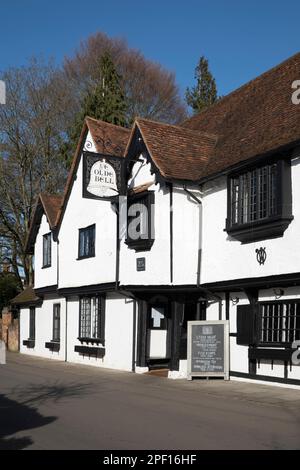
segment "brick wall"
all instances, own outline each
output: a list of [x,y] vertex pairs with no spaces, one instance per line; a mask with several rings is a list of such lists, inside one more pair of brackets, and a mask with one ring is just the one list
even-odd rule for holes
[[6,306],[2,311],[2,319],[0,319],[0,337],[5,343],[9,351],[19,351],[19,323],[18,319],[13,319],[13,313]]

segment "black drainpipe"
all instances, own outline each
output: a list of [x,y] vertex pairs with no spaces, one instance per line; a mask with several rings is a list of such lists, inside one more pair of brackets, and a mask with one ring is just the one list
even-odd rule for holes
[[67,332],[68,320],[68,297],[65,297],[66,304],[65,309],[65,362],[67,362],[68,358],[67,350],[68,342]]
[[169,185],[170,193],[170,282],[172,285],[173,281],[173,185],[171,184]]
[[198,253],[197,272],[197,287],[200,287],[200,280],[201,266],[202,246],[202,201],[199,199],[191,192],[184,186],[183,188],[186,193],[199,204],[199,214],[201,210],[201,217],[199,217],[199,232],[201,243],[201,247],[198,247]]

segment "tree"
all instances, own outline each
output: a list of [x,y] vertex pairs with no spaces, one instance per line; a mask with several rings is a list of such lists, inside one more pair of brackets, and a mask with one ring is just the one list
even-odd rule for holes
[[100,58],[98,72],[98,79],[92,85],[85,96],[80,110],[77,114],[71,127],[68,133],[68,141],[62,145],[62,153],[69,167],[80,135],[85,116],[89,116],[98,119],[117,125],[122,126],[126,126],[126,112],[127,108],[126,101],[122,85],[121,77],[118,73],[111,57],[110,53],[106,51]]
[[81,101],[80,95],[86,94],[89,89],[98,79],[98,59],[107,51],[110,55],[121,78],[121,83],[125,94],[127,106],[126,111],[126,121],[129,127],[137,116],[175,124],[183,121],[187,116],[186,107],[181,98],[179,90],[173,73],[165,69],[159,64],[146,59],[138,50],[130,49],[124,40],[109,37],[103,33],[99,32],[83,41],[73,57],[65,58],[64,69],[69,86],[74,90],[73,96]]
[[187,88],[186,93],[186,101],[188,105],[192,108],[195,114],[200,113],[211,105],[218,100],[217,89],[215,80],[210,71],[208,61],[204,56],[201,56],[198,64],[195,70],[195,78],[197,82],[195,86],[191,88]]
[[41,192],[55,193],[63,188],[66,174],[64,165],[60,158],[59,150],[62,142],[65,138],[65,123],[69,121],[70,99],[68,90],[55,67],[51,63],[43,64],[33,59],[27,67],[10,69],[1,75],[1,79],[6,82],[7,97],[6,104],[0,106],[0,235],[1,247],[6,246],[5,250],[9,255],[14,273],[21,285],[21,274],[24,274],[26,286],[33,282],[32,258],[26,254],[26,240],[33,210],[37,195]]
[[17,295],[20,290],[20,287],[17,279],[15,275],[11,273],[0,273],[0,314],[1,314],[3,307],[8,306],[9,302]]

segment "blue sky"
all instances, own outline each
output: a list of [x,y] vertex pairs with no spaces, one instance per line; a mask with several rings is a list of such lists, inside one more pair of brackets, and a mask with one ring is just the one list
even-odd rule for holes
[[217,0],[213,1],[195,0],[109,0],[0,0],[0,69],[25,64],[27,59],[33,55],[42,55],[46,58],[52,57],[60,64],[64,56],[72,54],[81,41],[98,30],[103,31],[109,35],[126,38],[130,46],[141,50],[146,57],[159,62],[175,73],[182,92],[193,83],[194,68],[200,55],[205,55],[209,60],[211,69],[216,79],[219,93],[224,95],[300,50],[300,2],[295,0]]

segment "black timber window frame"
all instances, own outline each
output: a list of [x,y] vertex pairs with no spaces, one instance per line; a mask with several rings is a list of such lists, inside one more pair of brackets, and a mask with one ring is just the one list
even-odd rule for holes
[[43,268],[47,268],[51,266],[51,242],[52,237],[51,232],[47,233],[48,234],[43,235]]
[[78,248],[78,260],[93,257],[95,257],[95,236],[96,228],[95,224],[92,224],[92,225],[79,229]]
[[276,348],[276,347],[285,348],[291,348],[294,341],[300,341],[300,299],[284,299],[286,300],[266,301],[258,302],[254,304],[237,306],[237,344],[255,347]]
[[36,326],[35,319],[36,315],[36,311],[35,307],[30,307],[29,312],[29,337],[28,339],[32,341],[35,341]]
[[93,296],[81,296],[79,299],[79,335],[78,339],[82,342],[92,343],[100,343],[104,345],[105,339],[105,296],[101,295],[97,295]]
[[291,347],[294,341],[300,341],[300,299],[287,299],[285,300],[259,302],[258,307],[257,332],[257,346],[284,347]]
[[[128,247],[137,251],[146,251],[150,250],[154,242],[154,207],[155,197],[153,191],[145,191],[140,193],[128,196],[127,205],[127,232],[126,243]],[[131,225],[138,216],[143,225],[142,227],[140,222],[136,225],[137,231],[140,235],[136,237],[131,237],[130,230]],[[129,213],[132,211],[133,209],[133,213]]]
[[291,175],[290,160],[277,159],[272,161],[266,161],[262,164],[246,168],[237,172],[233,172],[228,178],[228,189],[226,231],[231,236],[242,242],[248,242],[281,236],[288,226],[293,218],[292,213]]
[[53,304],[53,328],[52,341],[55,342],[60,342],[60,329],[61,323],[60,321],[61,317],[60,315],[61,311],[61,307],[60,303],[57,303]]

